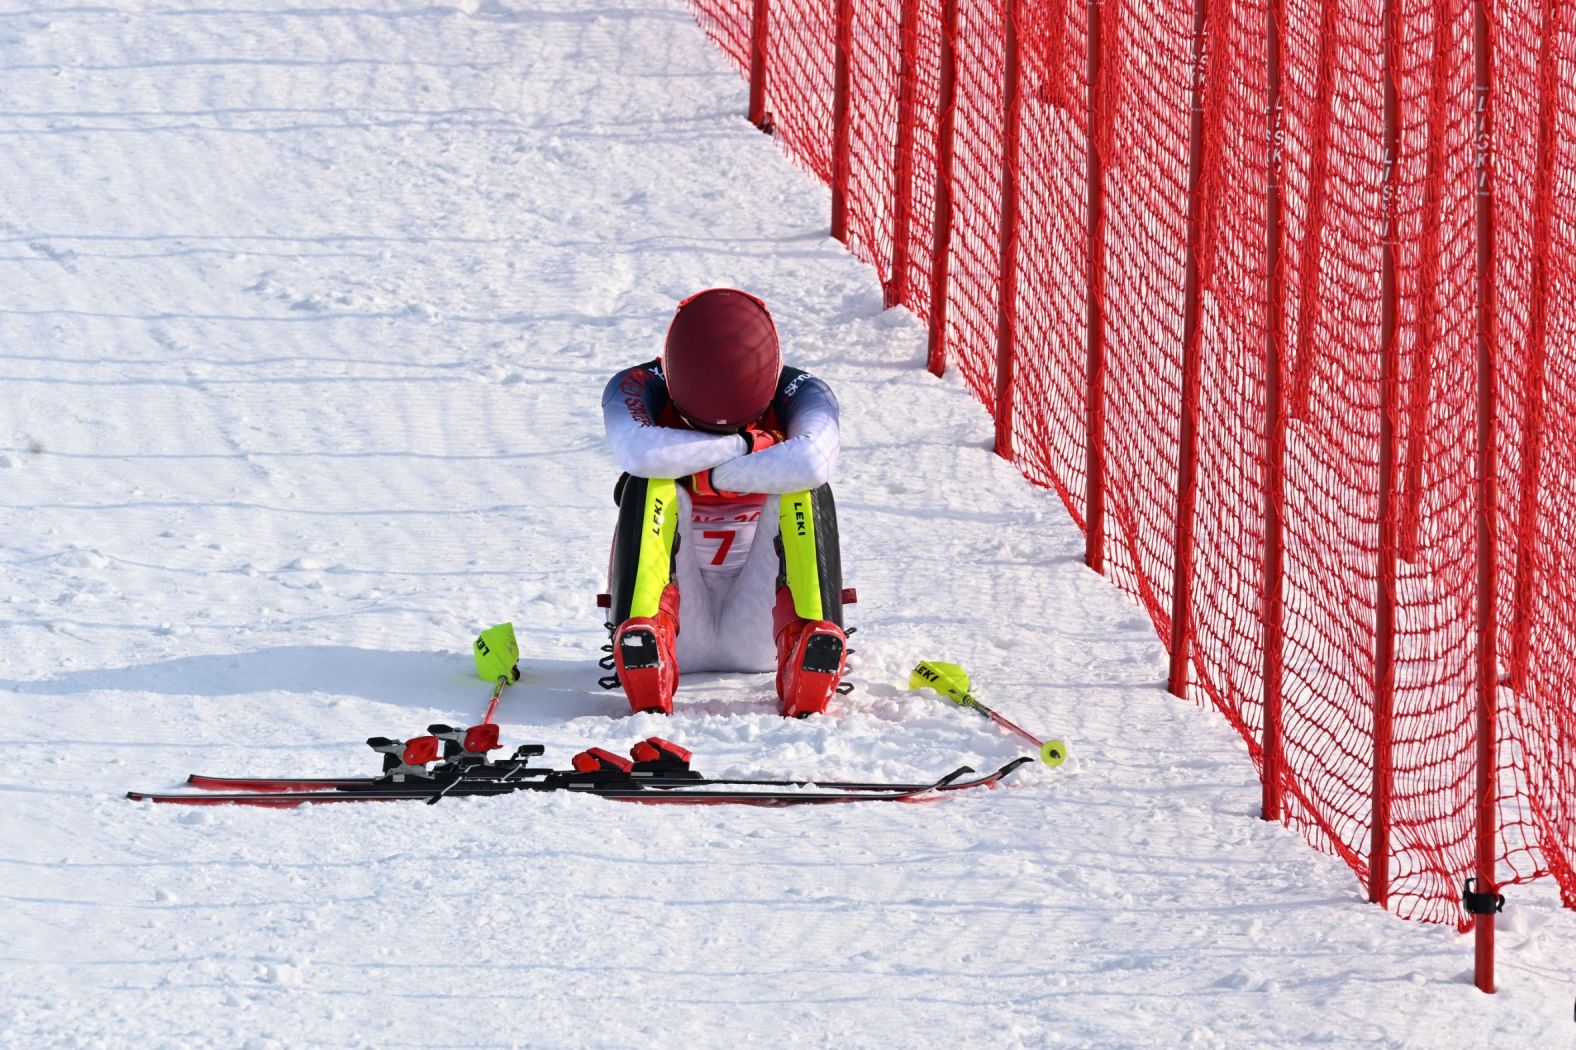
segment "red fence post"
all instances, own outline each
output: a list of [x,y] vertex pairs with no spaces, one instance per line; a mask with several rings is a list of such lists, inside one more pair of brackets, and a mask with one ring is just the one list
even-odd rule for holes
[[1263,594],[1264,648],[1263,655],[1262,820],[1280,821],[1283,811],[1281,795],[1283,775],[1282,700],[1284,523],[1283,515],[1285,430],[1282,387],[1285,316],[1284,275],[1281,264],[1283,202],[1281,195],[1284,136],[1281,91],[1283,48],[1281,33],[1286,0],[1270,0],[1267,23],[1267,181],[1266,200],[1267,316],[1265,401],[1266,415]]
[[945,371],[946,351],[947,292],[952,220],[953,159],[956,119],[956,40],[959,24],[959,0],[944,0],[941,49],[940,88],[939,100],[941,119],[937,157],[935,236],[932,248],[930,323],[927,368],[939,377]]
[[913,148],[917,94],[916,85],[917,12],[919,0],[901,0],[900,27],[899,93],[896,143],[894,149],[894,207],[891,272],[884,288],[884,304],[888,309],[907,301],[912,236]]
[[1385,0],[1382,10],[1383,34],[1383,104],[1381,302],[1381,402],[1379,428],[1379,543],[1375,613],[1373,735],[1369,877],[1369,900],[1387,908],[1390,883],[1390,844],[1393,767],[1393,718],[1395,675],[1395,632],[1397,545],[1394,492],[1396,415],[1399,411],[1397,314],[1398,196],[1398,153],[1400,144],[1399,57],[1398,11],[1394,0]]
[[1086,401],[1086,565],[1103,575],[1105,522],[1104,508],[1105,466],[1105,315],[1104,304],[1106,251],[1104,152],[1109,142],[1109,108],[1106,102],[1103,63],[1103,0],[1086,0],[1087,42],[1086,238],[1087,242],[1086,335],[1087,380]]
[[1183,370],[1177,485],[1177,502],[1171,618],[1169,688],[1175,696],[1185,696],[1191,631],[1191,599],[1197,463],[1197,437],[1196,424],[1200,379],[1200,334],[1202,317],[1201,266],[1204,214],[1203,159],[1206,90],[1208,86],[1208,0],[1195,0],[1193,33],[1188,220],[1184,298]]
[[769,23],[769,0],[754,0],[752,24],[749,97],[747,119],[762,131],[770,131],[770,120],[766,110],[766,88],[767,84],[766,63]]
[[849,100],[852,39],[853,0],[836,0],[835,9],[834,86],[834,123],[831,236],[841,242],[847,244],[847,194],[850,175],[850,107]]
[[1021,121],[1021,69],[1019,27],[1021,0],[997,0],[1004,3],[1005,61],[1002,200],[999,237],[999,268],[1001,276],[997,334],[995,426],[995,453],[1009,461],[1013,455],[1014,383],[1016,368],[1016,345],[1018,278],[1019,177]]
[[[1477,764],[1476,891],[1482,893],[1496,893],[1497,786],[1496,781],[1497,733],[1497,481],[1498,460],[1496,444],[1497,384],[1495,353],[1497,342],[1497,298],[1495,286],[1495,240],[1493,180],[1493,55],[1487,0],[1473,0],[1474,18],[1476,209],[1477,357],[1476,482],[1477,630]],[[1475,984],[1482,992],[1494,993],[1494,914],[1475,915]]]
[[1518,483],[1517,552],[1513,607],[1511,675],[1514,688],[1524,692],[1528,684],[1538,510],[1538,484],[1543,440],[1549,258],[1553,250],[1550,244],[1557,123],[1555,105],[1559,85],[1554,44],[1559,35],[1560,0],[1543,0],[1542,9],[1543,38],[1539,58],[1539,131],[1534,194],[1530,315],[1526,351],[1526,390],[1520,431],[1524,445]]

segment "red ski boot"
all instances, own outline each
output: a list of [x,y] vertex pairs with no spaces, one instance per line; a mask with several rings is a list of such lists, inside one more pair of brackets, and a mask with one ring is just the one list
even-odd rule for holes
[[664,589],[656,617],[633,617],[620,624],[613,634],[613,646],[616,671],[633,713],[652,712],[671,714],[673,697],[677,687],[679,674],[675,651],[678,628],[679,593],[675,585],[670,584]]
[[827,620],[807,620],[797,616],[791,594],[787,588],[780,588],[774,610],[774,634],[777,642],[778,668],[776,684],[784,717],[803,717],[824,712],[831,697],[836,691],[845,669],[846,655],[846,635],[841,627]]

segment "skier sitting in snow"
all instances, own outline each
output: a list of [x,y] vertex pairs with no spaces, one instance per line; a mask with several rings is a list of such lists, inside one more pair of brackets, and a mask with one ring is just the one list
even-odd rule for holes
[[608,623],[616,672],[633,711],[671,712],[681,666],[685,671],[777,671],[776,688],[785,717],[822,713],[841,680],[845,664],[840,561],[835,511],[829,482],[839,451],[839,407],[829,386],[804,371],[782,365],[777,332],[764,302],[742,291],[714,288],[681,301],[671,322],[662,358],[623,370],[610,380],[603,395],[604,426],[615,460],[624,473],[614,493],[619,508],[610,564]]

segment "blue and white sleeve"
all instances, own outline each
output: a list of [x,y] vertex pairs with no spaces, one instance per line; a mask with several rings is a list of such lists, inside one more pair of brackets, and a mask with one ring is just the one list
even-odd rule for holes
[[815,489],[831,480],[840,451],[840,411],[837,399],[826,382],[801,372],[787,383],[777,402],[778,416],[784,427],[786,440],[765,450],[735,459],[716,468],[712,474],[712,483],[719,489],[738,492],[765,493],[789,493]]
[[655,421],[665,401],[664,386],[659,375],[650,366],[639,366],[619,372],[607,383],[602,400],[605,432],[618,468],[640,478],[675,479],[699,473],[743,456],[748,447],[744,438],[736,434],[714,434],[657,425]]

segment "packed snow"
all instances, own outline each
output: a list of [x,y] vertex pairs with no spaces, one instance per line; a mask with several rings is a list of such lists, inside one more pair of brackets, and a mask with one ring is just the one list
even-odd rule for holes
[[[745,87],[677,0],[473,0],[304,6],[114,0],[16,5],[0,14],[4,210],[0,214],[0,695],[8,760],[0,776],[0,1046],[338,1047],[1571,1045],[1576,922],[1545,885],[1516,889],[1501,925],[1500,994],[1471,988],[1471,940],[1369,907],[1348,869],[1256,817],[1258,782],[1240,743],[1217,715],[1165,694],[1163,649],[1141,612],[1081,564],[1082,540],[1057,501],[990,454],[990,421],[958,381],[925,374],[923,328],[904,312],[884,312],[875,274],[827,238],[828,194],[742,119]],[[783,721],[767,675],[686,678],[673,717],[634,716],[595,684],[615,470],[602,441],[599,392],[614,369],[654,356],[676,299],[713,284],[751,288],[772,304],[790,361],[824,376],[843,399],[845,449],[837,481],[858,688],[823,719]],[[985,720],[902,685],[920,657],[961,662],[983,700],[1030,729],[1067,738],[1073,758],[1058,770],[1029,766],[1010,787],[919,806],[670,809],[549,795],[274,811],[133,805],[125,789],[177,789],[187,773],[333,775],[374,769],[364,738],[477,719],[489,692],[469,668],[474,632],[503,619],[517,625],[525,675],[500,708],[506,744],[540,741],[558,766],[587,745],[622,748],[656,732],[689,746],[707,774],[915,779],[1006,762],[1021,748]]]

